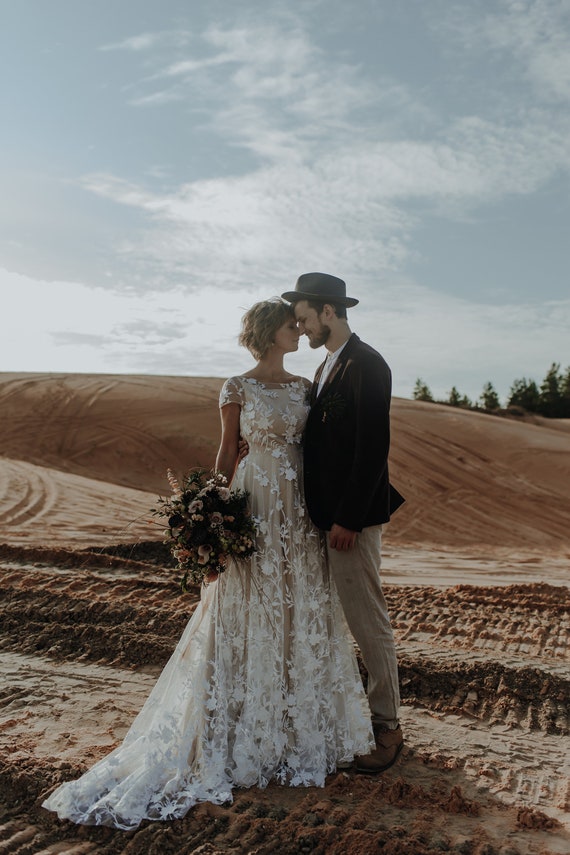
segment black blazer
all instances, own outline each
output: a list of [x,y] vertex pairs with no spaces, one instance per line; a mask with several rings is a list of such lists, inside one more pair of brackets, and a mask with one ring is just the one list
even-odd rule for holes
[[365,527],[385,523],[404,499],[389,483],[388,460],[390,433],[391,372],[383,357],[352,333],[317,398],[318,382],[325,363],[317,370],[311,393],[311,406],[304,433],[304,477],[305,495],[310,517],[318,528],[328,530],[336,523],[356,532]]

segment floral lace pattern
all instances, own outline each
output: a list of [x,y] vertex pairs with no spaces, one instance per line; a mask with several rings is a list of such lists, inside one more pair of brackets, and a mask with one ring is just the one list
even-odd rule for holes
[[239,403],[241,435],[249,441],[249,455],[239,465],[233,486],[250,491],[252,512],[259,524],[258,550],[246,568],[232,564],[216,582],[203,588],[201,600],[164,670],[121,745],[77,780],[62,785],[45,801],[43,806],[77,823],[133,829],[144,819],[164,820],[182,817],[197,802],[208,801],[220,804],[232,800],[232,787],[266,786],[271,780],[294,786],[323,786],[326,775],[358,753],[367,753],[373,745],[369,709],[358,672],[354,651],[337,595],[326,570],[320,536],[307,517],[302,494],[302,433],[308,410],[309,381],[301,379],[285,384],[265,385],[248,377],[235,377],[225,381],[219,404]]

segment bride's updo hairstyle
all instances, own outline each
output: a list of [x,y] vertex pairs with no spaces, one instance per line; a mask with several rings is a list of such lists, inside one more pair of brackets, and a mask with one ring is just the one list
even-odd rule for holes
[[242,328],[238,340],[239,344],[245,346],[257,360],[263,358],[274,342],[274,337],[278,329],[288,320],[295,317],[293,306],[280,298],[276,297],[255,304],[245,313],[242,319]]

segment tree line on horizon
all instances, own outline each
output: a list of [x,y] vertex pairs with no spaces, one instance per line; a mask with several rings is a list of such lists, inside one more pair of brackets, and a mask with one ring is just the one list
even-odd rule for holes
[[[570,418],[570,366],[562,373],[560,363],[553,362],[539,388],[535,381],[524,377],[514,380],[511,386],[507,400],[506,409],[515,412],[519,410],[544,416],[548,418]],[[461,394],[454,385],[450,391],[448,398],[443,400],[436,400],[425,382],[418,376],[413,392],[414,400],[433,402],[466,409],[477,410],[489,413],[497,412],[502,409],[499,397],[492,383],[486,382],[481,394],[475,403],[467,396]]]

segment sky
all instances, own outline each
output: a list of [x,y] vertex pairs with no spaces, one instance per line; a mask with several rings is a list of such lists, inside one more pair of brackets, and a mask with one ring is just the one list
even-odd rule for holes
[[[475,400],[490,381],[504,401],[515,378],[543,379],[552,362],[570,365],[570,0],[242,0],[0,0],[0,371],[128,373],[225,377],[252,368],[252,357],[237,344],[241,315],[253,303],[292,289],[299,274],[320,270],[341,277],[360,305],[349,311],[350,328],[382,353],[392,367],[394,395],[410,397],[418,376],[443,400],[454,386]],[[301,340],[299,352],[286,357],[286,369],[311,376],[324,355]]]

